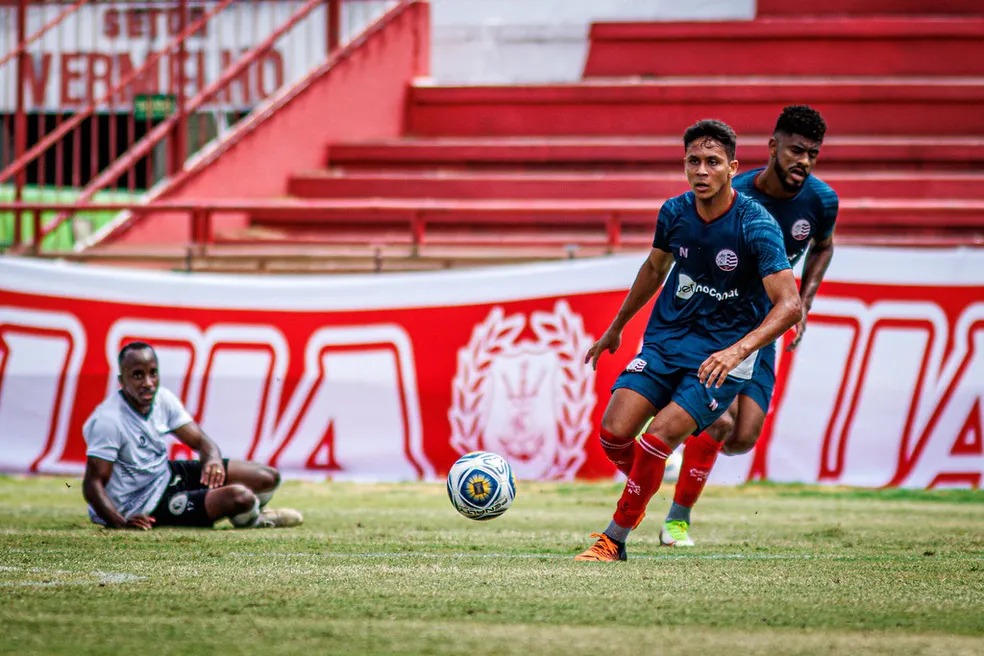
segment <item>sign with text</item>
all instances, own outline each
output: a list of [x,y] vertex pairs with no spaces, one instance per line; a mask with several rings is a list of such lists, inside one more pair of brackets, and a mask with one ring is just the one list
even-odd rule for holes
[[[129,111],[138,96],[180,95],[191,98],[214,82],[233,62],[268,38],[273,27],[283,24],[304,2],[293,0],[261,2],[234,2],[204,23],[204,27],[186,39],[184,50],[168,49],[185,27],[212,14],[217,2],[187,2],[188,10],[183,23],[176,1],[110,4],[92,2],[75,11],[41,39],[28,46],[29,56],[20,73],[27,111],[69,111],[96,102],[101,111]],[[209,110],[241,110],[251,108],[285,84],[299,79],[324,59],[326,51],[326,20],[323,6],[311,12],[302,22],[205,106]],[[15,59],[0,68],[0,112],[13,112],[18,70]],[[29,3],[27,14],[27,34],[34,34],[66,8],[59,3]],[[0,43],[16,44],[16,5],[0,5]],[[114,88],[130,79],[134,81],[109,99],[103,100]],[[147,63],[147,71],[136,74]]]
[[[442,476],[461,453],[478,449],[494,450],[510,460],[519,478],[545,480],[612,477],[615,472],[598,445],[597,429],[613,379],[635,356],[649,308],[630,322],[618,353],[603,356],[596,373],[582,362],[589,345],[607,328],[645,254],[470,271],[378,276],[244,277],[143,272],[0,258],[0,471],[80,473],[86,452],[80,426],[98,403],[118,389],[116,358],[121,345],[136,339],[152,343],[159,354],[163,384],[176,393],[228,457],[253,459],[279,467],[286,475],[358,480],[432,480]],[[872,486],[930,487],[952,485],[980,488],[984,467],[984,251],[840,248],[811,314],[808,331],[798,351],[780,356],[775,401],[760,444],[751,455],[720,459],[711,482],[735,484],[750,478]],[[172,455],[187,454],[177,442]]]

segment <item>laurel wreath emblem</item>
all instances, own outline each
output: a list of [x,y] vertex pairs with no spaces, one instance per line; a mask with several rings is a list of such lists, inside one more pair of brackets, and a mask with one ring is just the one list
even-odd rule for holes
[[[536,311],[532,313],[529,323],[537,344],[551,349],[556,355],[560,364],[560,409],[556,418],[558,449],[553,463],[541,476],[545,479],[572,479],[585,460],[584,445],[592,431],[591,414],[596,402],[594,386],[595,372],[581,361],[593,338],[585,333],[581,317],[575,314],[566,301],[557,301],[553,313]],[[448,414],[451,427],[451,444],[459,453],[480,450],[488,409],[488,380],[495,358],[522,345],[519,337],[526,326],[525,316],[519,313],[506,316],[503,307],[493,307],[486,320],[476,326],[467,345],[458,351],[456,375],[452,382],[452,402]]]

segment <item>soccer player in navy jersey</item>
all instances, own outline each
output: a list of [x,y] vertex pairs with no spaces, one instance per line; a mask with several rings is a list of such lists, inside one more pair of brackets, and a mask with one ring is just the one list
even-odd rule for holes
[[601,423],[601,444],[607,456],[628,477],[611,522],[603,533],[591,534],[598,541],[574,560],[615,561],[626,559],[625,542],[632,529],[642,520],[648,503],[662,482],[667,457],[687,436],[703,431],[727,410],[753,372],[758,350],[773,341],[802,318],[801,303],[777,223],[760,204],[733,190],[731,181],[737,170],[735,132],[718,120],[703,120],[684,132],[685,172],[692,191],[666,201],[659,211],[653,246],[609,328],[589,350],[584,361],[595,367],[603,351],[616,352],[624,326],[667,281],[655,302],[645,333],[642,350],[617,379]]
[[[826,130],[826,125],[820,113],[808,106],[794,105],[783,108],[769,142],[770,157],[767,165],[736,176],[733,182],[734,188],[758,201],[771,213],[780,226],[788,259],[793,265],[806,253],[799,294],[804,311],[789,350],[798,345],[806,330],[807,316],[833,254],[833,232],[838,209],[838,196],[830,186],[812,175]],[[774,343],[761,349],[753,377],[742,389],[729,410],[705,431],[687,439],[673,501],[660,533],[661,544],[668,546],[693,546],[689,533],[691,509],[698,499],[720,451],[730,455],[745,454],[754,447],[760,435],[771,401],[775,380],[776,347]]]

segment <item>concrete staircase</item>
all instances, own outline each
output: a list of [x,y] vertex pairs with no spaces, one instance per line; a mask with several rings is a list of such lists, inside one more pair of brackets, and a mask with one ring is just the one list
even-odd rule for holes
[[460,261],[444,258],[442,267],[484,261],[468,257],[485,250],[522,249],[530,257],[567,257],[649,246],[658,203],[687,189],[681,169],[682,131],[699,118],[719,117],[739,131],[739,159],[745,169],[765,163],[767,139],[780,108],[788,104],[810,104],[822,111],[830,127],[816,173],[834,186],[841,196],[839,240],[854,243],[927,245],[984,244],[984,9],[979,1],[883,0],[814,2],[759,0],[760,18],[748,22],[595,24],[583,81],[571,84],[526,86],[413,86],[408,96],[404,138],[327,144],[323,169],[296,171],[287,192],[296,199],[333,202],[323,213],[266,212],[252,217],[247,234],[220,235],[220,239],[408,247],[421,258],[433,248],[458,249]]

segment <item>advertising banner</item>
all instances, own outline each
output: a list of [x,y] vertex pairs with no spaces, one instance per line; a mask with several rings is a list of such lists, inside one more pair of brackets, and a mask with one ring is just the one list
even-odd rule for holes
[[[432,480],[442,476],[461,453],[484,448],[506,456],[520,479],[555,480],[610,478],[615,472],[598,445],[597,430],[614,379],[638,351],[648,306],[628,326],[617,354],[602,356],[597,373],[583,363],[585,352],[610,323],[645,256],[641,253],[588,260],[449,272],[352,276],[236,276],[147,272],[0,257],[0,471],[79,474],[85,462],[81,424],[101,400],[117,390],[117,352],[133,339],[151,343],[159,354],[162,384],[177,394],[226,456],[273,464],[287,476],[355,480]],[[750,478],[872,486],[980,486],[984,467],[982,400],[984,393],[984,251],[839,248],[811,315],[801,347],[780,357],[774,406],[757,450],[743,457],[720,458],[711,483],[740,483]],[[173,456],[190,455],[175,441]]]

